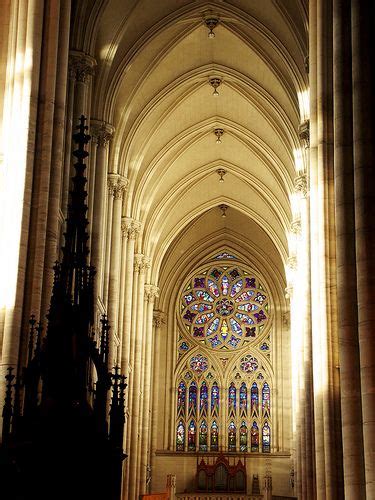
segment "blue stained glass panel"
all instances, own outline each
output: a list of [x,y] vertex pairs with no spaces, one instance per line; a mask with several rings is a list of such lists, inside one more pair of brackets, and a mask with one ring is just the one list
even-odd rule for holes
[[229,280],[227,276],[225,275],[224,275],[221,281],[221,288],[223,296],[228,294],[229,286]]
[[212,347],[214,348],[222,344],[223,343],[219,340],[218,335],[215,335],[215,336],[209,339],[208,339],[211,344]]
[[253,412],[258,413],[259,409],[259,393],[257,384],[254,382],[251,387],[251,410],[252,414]]
[[230,323],[233,333],[235,333],[237,335],[242,335],[242,330],[240,325],[237,321],[232,318],[230,318]]
[[228,394],[228,410],[230,414],[232,410],[236,411],[236,388],[233,382],[232,382],[229,387]]
[[236,318],[240,320],[244,323],[251,325],[255,323],[254,322],[252,318],[251,318],[247,315],[243,313],[236,313]]
[[191,306],[191,310],[195,311],[202,312],[208,311],[212,309],[212,305],[203,303],[197,303],[199,304],[194,304]]
[[233,285],[231,291],[230,296],[233,297],[241,290],[243,285],[243,281],[241,279],[234,284]]
[[247,304],[242,304],[238,305],[238,310],[249,312],[253,312],[259,309],[259,308],[257,305],[249,303],[245,303]]
[[189,389],[189,404],[188,402],[189,410],[189,414],[193,413],[194,414],[196,413],[197,405],[197,387],[195,382],[193,381],[190,386]]
[[210,291],[215,297],[219,297],[220,295],[219,289],[218,288],[216,284],[213,280],[209,279],[208,280],[208,287]]
[[207,414],[208,406],[208,388],[206,382],[202,382],[200,390],[200,413],[205,415]]
[[186,389],[185,382],[181,381],[178,387],[177,406],[177,408],[178,414],[183,415],[185,414],[186,393]]
[[234,300],[237,302],[246,301],[251,299],[253,297],[254,293],[253,291],[249,290],[245,292],[244,292]]
[[228,344],[232,346],[234,348],[236,348],[238,345],[240,341],[240,339],[238,339],[232,335],[231,339],[228,342]]
[[199,300],[204,300],[212,303],[215,299],[205,290],[197,290],[195,293],[196,295]]
[[204,324],[208,322],[214,315],[214,313],[205,313],[207,314],[203,314],[196,319],[195,323],[198,324]]
[[211,413],[215,413],[218,414],[219,408],[219,388],[216,382],[215,382],[212,387],[211,390]]
[[220,323],[220,320],[217,316],[211,323],[207,329],[207,336],[208,336],[212,334],[217,331],[218,327]]
[[246,413],[247,411],[247,388],[245,383],[243,382],[240,387],[240,410],[241,410]]

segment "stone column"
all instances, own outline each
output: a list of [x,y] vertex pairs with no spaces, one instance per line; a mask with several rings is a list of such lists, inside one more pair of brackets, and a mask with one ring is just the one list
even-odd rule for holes
[[135,241],[138,236],[141,229],[141,223],[129,217],[123,217],[122,220],[123,242],[123,254],[125,254],[121,269],[122,279],[124,284],[121,295],[123,298],[122,326],[123,330],[121,341],[121,366],[122,372],[129,374],[130,356],[131,335],[132,313],[132,304],[134,256]]
[[142,371],[142,353],[144,338],[144,327],[143,323],[144,313],[144,294],[145,272],[150,266],[150,259],[141,254],[135,254],[135,277],[138,281],[137,287],[136,308],[134,318],[134,332],[135,336],[133,344],[132,355],[132,385],[131,389],[132,393],[131,414],[131,424],[130,455],[134,457],[134,460],[130,462],[128,479],[129,481],[129,498],[137,498],[137,494],[139,483],[139,471],[137,465],[137,457],[139,452],[140,438],[140,408],[141,400],[144,397],[141,377]]
[[[292,229],[299,239],[299,248],[298,253],[300,289],[300,329],[302,337],[301,348],[301,370],[303,374],[300,387],[300,398],[303,403],[300,414],[301,426],[301,449],[303,464],[297,464],[297,487],[300,497],[306,499],[315,498],[314,493],[315,486],[314,479],[314,460],[315,456],[313,442],[313,404],[312,381],[312,350],[311,327],[311,288],[310,265],[310,222],[309,199],[309,181],[306,173],[302,173],[295,180],[295,191],[299,198],[300,217],[295,223]],[[308,121],[301,125],[299,133],[306,163],[304,171],[308,170],[308,163],[310,142],[309,123]]]
[[111,193],[113,196],[112,219],[112,226],[110,242],[110,254],[106,256],[110,263],[108,293],[108,315],[111,327],[111,337],[109,358],[110,362],[110,366],[114,365],[116,360],[115,345],[119,345],[118,326],[119,304],[120,270],[121,236],[121,225],[122,203],[123,197],[127,184],[127,179],[118,174],[109,174],[111,185]]
[[[72,139],[72,134],[76,132],[76,128],[78,124],[80,116],[83,114],[89,120],[85,123],[90,126],[89,105],[89,98],[96,64],[96,60],[91,56],[79,51],[71,50],[69,54],[69,77],[67,118],[64,149],[65,147],[64,166],[64,186],[63,193],[69,192],[70,183],[74,172],[72,154],[72,149],[75,146]],[[68,199],[66,194],[62,204],[62,212],[66,213]],[[89,158],[87,173],[88,178],[90,179],[90,167],[92,163]]]
[[111,248],[112,226],[113,206],[114,196],[116,185],[117,179],[113,176],[116,174],[108,174],[107,179],[107,192],[105,208],[105,237],[104,241],[103,270],[103,302],[107,311],[108,311],[108,296],[109,284],[110,262]]
[[165,322],[165,314],[159,310],[155,310],[153,316],[153,325],[154,329],[153,342],[153,357],[152,380],[153,381],[151,390],[152,392],[152,410],[151,414],[152,416],[151,420],[152,424],[151,433],[151,455],[150,460],[151,466],[151,470],[153,469],[155,460],[155,454],[157,447],[158,429],[161,424],[161,418],[159,404],[159,393],[160,385],[158,382],[160,379],[160,355],[161,333],[162,327]]
[[[66,111],[67,79],[57,76],[55,84],[55,98],[53,118],[53,122],[50,181],[46,234],[46,241],[43,288],[42,291],[41,318],[45,317],[49,307],[53,281],[53,265],[59,255],[59,247],[61,230],[62,226],[61,221],[61,195],[64,160],[64,131]],[[56,69],[59,75],[67,75],[68,71],[68,55],[69,39],[70,17],[70,2],[65,1],[60,4],[59,32],[59,40],[57,48],[56,58],[58,62]]]
[[339,396],[338,348],[336,280],[335,265],[336,265],[335,240],[333,157],[333,85],[332,64],[326,62],[332,59],[332,4],[321,0],[313,0],[310,4],[310,64],[311,104],[310,189],[311,250],[312,328],[313,350],[316,475],[317,498],[342,498],[343,492],[340,403]]
[[143,365],[144,393],[142,409],[141,440],[140,467],[140,494],[146,494],[146,478],[147,468],[150,464],[150,445],[151,429],[150,425],[151,421],[151,377],[153,365],[153,346],[153,316],[155,299],[159,296],[159,288],[151,284],[145,284],[146,313],[145,335],[144,344],[144,358]]
[[96,65],[96,60],[91,56],[82,52],[71,50],[70,53],[70,61],[71,69],[75,74],[74,108],[73,113],[73,128],[82,114],[86,116],[88,115],[89,105],[88,101],[92,79]]
[[351,6],[352,28],[351,38],[352,42],[352,78],[353,100],[353,141],[355,220],[356,248],[356,266],[358,313],[358,329],[360,356],[360,366],[362,397],[362,412],[366,495],[367,499],[375,498],[375,344],[374,336],[375,328],[375,206],[375,176],[374,161],[375,157],[374,132],[374,94],[375,82],[373,52],[375,37],[374,19],[375,11],[373,2],[352,1]]
[[[4,12],[5,29],[9,32],[3,35],[7,40],[6,71],[3,67],[1,79],[5,78],[4,88],[3,117],[7,126],[2,129],[0,181],[0,223],[3,234],[0,243],[0,269],[1,273],[0,292],[0,320],[1,358],[0,381],[0,401],[4,401],[4,378],[8,365],[18,369],[23,313],[26,317],[30,312],[30,307],[25,306],[25,300],[31,303],[31,297],[25,297],[26,284],[32,280],[31,272],[27,273],[28,251],[30,232],[29,224],[32,207],[33,173],[35,153],[35,140],[38,111],[38,94],[41,69],[45,62],[42,58],[44,3],[37,0],[32,0],[21,8],[14,2],[10,2],[8,20]],[[52,69],[55,62],[52,49],[50,62]],[[57,43],[52,35],[51,50]],[[36,283],[40,293],[41,283]],[[34,312],[39,315],[39,309]]]
[[354,201],[352,103],[351,54],[351,23],[350,0],[333,0],[333,51],[334,85],[334,150],[336,237],[337,269],[338,322],[340,351],[340,368],[343,456],[345,499],[365,498],[365,488],[363,454],[363,435],[357,430],[362,418],[360,372],[356,283]]
[[91,265],[95,266],[96,270],[96,274],[94,294],[95,306],[99,297],[103,299],[103,278],[104,246],[105,216],[104,212],[106,193],[107,174],[108,166],[108,151],[109,143],[113,136],[114,128],[110,125],[100,121],[92,120],[91,130],[90,131],[93,138],[94,147],[96,147],[95,180],[94,195],[93,214],[91,224]]

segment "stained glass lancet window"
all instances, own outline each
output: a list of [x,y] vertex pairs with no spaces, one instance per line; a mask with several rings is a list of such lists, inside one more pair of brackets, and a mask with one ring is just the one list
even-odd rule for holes
[[268,422],[266,421],[263,426],[262,431],[262,451],[266,453],[269,453],[270,451],[270,428]]
[[211,440],[210,447],[211,451],[218,451],[219,447],[218,439],[219,435],[218,426],[215,420],[212,422],[211,429]]
[[231,421],[228,428],[228,451],[236,451],[236,427],[233,421]]
[[186,396],[186,389],[185,382],[181,381],[178,387],[177,411],[177,412],[179,416],[185,416]]
[[185,428],[184,424],[182,420],[180,420],[177,427],[177,431],[176,446],[177,451],[184,451],[185,447]]
[[251,387],[251,412],[252,416],[256,416],[258,414],[259,402],[259,396],[258,387],[256,382],[253,382],[252,386]]
[[269,386],[267,382],[265,382],[263,386],[262,393],[262,406],[263,416],[265,417],[269,417],[270,413],[270,390]]
[[246,416],[247,412],[247,389],[246,384],[244,381],[241,385],[240,390],[240,408],[241,416]]
[[202,451],[207,451],[208,449],[207,439],[208,437],[208,431],[207,424],[205,420],[203,420],[200,425],[199,432],[199,450]]
[[232,382],[229,387],[228,394],[228,411],[229,415],[234,415],[236,411],[236,388],[234,383]]
[[242,423],[240,429],[240,451],[242,452],[246,452],[248,447],[247,442],[247,437],[248,431],[247,427],[246,422],[242,421]]
[[212,387],[211,392],[211,411],[212,415],[216,415],[217,417],[219,410],[219,388],[216,382],[215,382]]
[[255,420],[251,428],[251,450],[252,452],[256,452],[259,451],[259,428]]
[[189,388],[189,415],[193,415],[192,416],[196,415],[197,403],[197,386],[195,382],[196,381],[192,381]]
[[201,416],[205,416],[207,415],[208,405],[208,389],[207,385],[205,381],[203,381],[201,385],[200,392],[200,414]]
[[188,451],[195,451],[196,449],[196,425],[194,420],[191,420],[189,425],[188,432]]

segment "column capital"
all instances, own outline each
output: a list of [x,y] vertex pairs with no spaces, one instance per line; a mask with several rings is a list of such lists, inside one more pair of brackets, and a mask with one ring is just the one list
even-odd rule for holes
[[159,298],[159,289],[156,285],[150,284],[145,284],[145,298],[148,303],[154,303],[155,300],[158,296]]
[[297,177],[294,179],[294,183],[295,191],[300,194],[303,198],[307,197],[309,191],[308,186],[308,179],[307,174],[301,174],[301,175]]
[[299,136],[301,143],[304,148],[304,149],[308,149],[310,146],[310,123],[309,118],[299,125],[299,131],[298,129]]
[[119,174],[113,173],[109,173],[108,176],[107,181],[109,193],[111,195],[116,199],[122,199],[123,195],[126,190],[128,183],[128,179],[123,176]]
[[144,273],[146,269],[150,268],[151,266],[151,259],[143,254],[135,254],[134,259],[134,268],[135,272],[142,273]]
[[286,288],[285,289],[285,297],[286,299],[290,299],[292,297],[293,293],[293,286],[292,284],[288,284]]
[[294,271],[297,267],[297,259],[296,255],[293,254],[289,256],[287,260],[287,266],[290,270]]
[[69,74],[70,78],[74,79],[79,82],[87,83],[89,79],[94,75],[94,68],[96,67],[97,63],[94,57],[79,51],[71,50],[69,54]]
[[138,236],[141,230],[141,222],[129,217],[122,217],[121,224],[121,228],[123,236],[129,239],[136,239]]
[[154,310],[153,315],[153,323],[156,328],[160,328],[162,325],[166,323],[165,314],[163,311],[158,310]]
[[107,147],[111,139],[112,140],[115,129],[112,125],[100,120],[92,119],[90,121],[90,133],[93,138],[93,141],[97,143],[98,146]]
[[301,220],[299,217],[292,220],[290,227],[291,232],[296,235],[300,235],[301,233]]

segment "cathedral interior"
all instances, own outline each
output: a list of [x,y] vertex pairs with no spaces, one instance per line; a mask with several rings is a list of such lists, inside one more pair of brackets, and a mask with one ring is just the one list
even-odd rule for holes
[[[103,400],[102,411],[113,412],[115,396],[124,406],[125,421],[120,426],[123,454],[116,463],[122,482],[117,491],[99,496],[104,500],[223,498],[260,499],[375,499],[375,178],[374,170],[375,8],[373,2],[345,0],[1,0],[0,33],[0,403],[3,407],[3,450],[9,445],[8,434],[16,431],[16,413],[27,415],[28,403],[23,367],[27,366],[35,318],[52,331],[60,268],[66,261],[73,230],[79,234],[84,272],[92,273],[92,304],[85,328],[97,344],[108,342],[103,357],[120,394]],[[34,385],[41,408],[53,380],[63,392],[65,363],[51,360],[42,386]],[[99,397],[101,374],[98,362],[90,373],[74,379],[83,382],[87,408]],[[49,354],[58,352],[67,319],[60,310],[57,345],[48,337]],[[88,447],[111,477],[104,444],[94,452],[94,440]],[[85,182],[71,181],[75,174],[74,156],[85,162]],[[74,227],[74,203],[79,197],[84,214]],[[57,443],[65,433],[53,430]],[[112,423],[107,433],[119,435]],[[73,296],[80,308],[85,299]],[[62,428],[67,414],[60,414]]]

